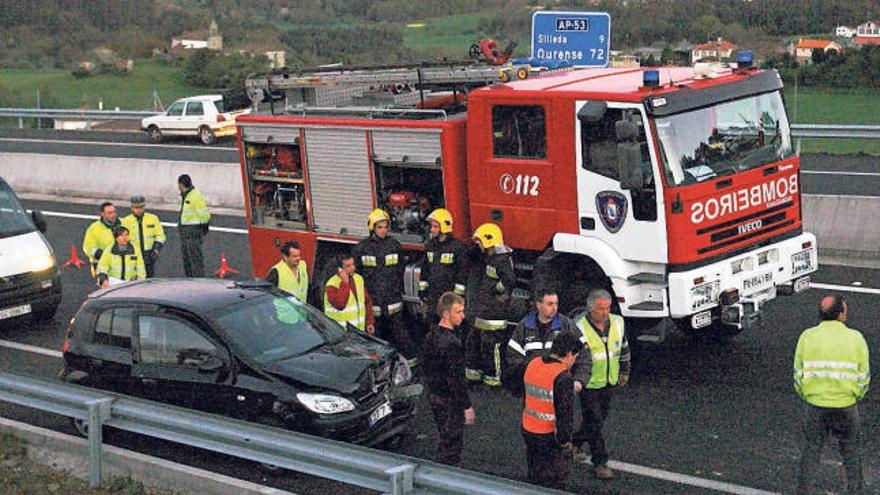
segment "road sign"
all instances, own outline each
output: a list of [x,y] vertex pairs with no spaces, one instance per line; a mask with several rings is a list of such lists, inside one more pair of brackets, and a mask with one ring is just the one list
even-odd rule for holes
[[608,65],[610,44],[610,14],[601,12],[548,11],[537,11],[533,14],[532,25],[532,58],[549,64],[567,61],[578,67],[604,67]]

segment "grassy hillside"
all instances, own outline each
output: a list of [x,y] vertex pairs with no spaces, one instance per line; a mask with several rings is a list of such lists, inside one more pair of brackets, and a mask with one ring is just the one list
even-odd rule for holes
[[154,60],[136,60],[132,74],[128,76],[102,75],[81,79],[75,79],[68,70],[53,69],[35,70],[12,70],[0,71],[0,85],[8,94],[4,99],[4,103],[12,106],[32,108],[36,106],[36,90],[40,90],[43,107],[68,108],[88,107],[97,109],[99,100],[103,99],[104,109],[120,108],[130,110],[152,109],[153,91],[157,92],[161,100],[166,106],[172,101],[181,97],[205,92],[205,88],[194,88],[183,85],[181,68],[166,65]]
[[[434,18],[419,22],[407,24],[404,34],[404,40],[406,47],[422,53],[443,55],[453,59],[460,59],[467,58],[468,50],[471,45],[487,35],[480,30],[480,14],[462,14]],[[528,55],[529,49],[529,40],[527,36],[516,40],[518,45],[514,53],[515,57]],[[502,50],[506,45],[508,40],[497,40]]]
[[[828,89],[800,88],[795,93],[794,88],[788,87],[785,94],[789,117],[792,123],[807,124],[874,125],[880,125],[880,92],[870,91],[835,90]],[[877,140],[855,139],[803,139],[801,148],[803,152],[858,153],[880,154],[880,144]]]

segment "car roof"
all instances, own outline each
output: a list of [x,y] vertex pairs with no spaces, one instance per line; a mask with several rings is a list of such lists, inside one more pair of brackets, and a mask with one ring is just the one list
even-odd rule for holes
[[207,100],[213,101],[218,99],[222,99],[222,95],[197,95],[193,96],[177,99],[175,102],[202,101]]
[[200,278],[198,279],[148,279],[127,283],[96,291],[89,295],[90,300],[105,303],[130,303],[153,304],[185,310],[200,314],[204,314],[223,309],[244,300],[258,297],[267,293],[265,289],[271,285],[251,282],[242,282],[230,280]]

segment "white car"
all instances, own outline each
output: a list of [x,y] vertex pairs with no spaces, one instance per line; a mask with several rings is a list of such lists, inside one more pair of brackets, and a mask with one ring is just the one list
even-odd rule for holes
[[165,136],[197,136],[205,145],[212,144],[218,137],[231,136],[236,134],[235,120],[237,116],[250,113],[250,108],[226,111],[222,95],[201,95],[180,99],[174,102],[164,114],[157,115],[143,119],[140,126],[148,135],[150,140],[155,143],[161,142]]

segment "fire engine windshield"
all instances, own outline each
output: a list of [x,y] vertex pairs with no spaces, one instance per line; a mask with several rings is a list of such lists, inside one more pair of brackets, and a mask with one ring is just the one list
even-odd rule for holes
[[791,144],[790,131],[781,95],[778,91],[727,102],[712,106],[656,119],[656,126],[663,158],[664,173],[670,187],[691,184],[753,168],[791,156],[793,152]]

